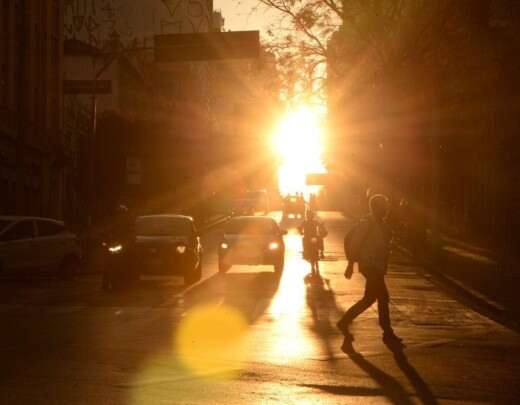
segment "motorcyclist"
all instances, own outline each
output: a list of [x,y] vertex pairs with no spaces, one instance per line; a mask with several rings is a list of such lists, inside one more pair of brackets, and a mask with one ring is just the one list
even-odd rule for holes
[[[107,249],[116,246],[126,246],[133,240],[134,232],[134,219],[125,205],[119,205],[115,210],[112,222],[105,238],[105,244],[107,245]],[[114,267],[113,263],[106,263],[103,270],[102,283],[103,290],[110,291],[114,289]]]
[[303,258],[311,263],[311,276],[319,275],[318,261],[320,257],[320,239],[324,237],[326,229],[323,223],[316,219],[315,212],[309,209],[306,213],[306,218],[299,228],[299,232],[303,235]]
[[[320,259],[324,259],[325,255],[324,254],[324,239],[327,235],[328,233],[323,223],[324,222],[320,222],[320,226],[319,245],[319,251]],[[309,209],[314,212],[316,211],[317,207],[317,198],[316,194],[312,193],[309,197]]]

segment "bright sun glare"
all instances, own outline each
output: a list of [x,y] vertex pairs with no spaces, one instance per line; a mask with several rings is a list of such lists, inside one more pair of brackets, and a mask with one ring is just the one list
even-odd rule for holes
[[294,110],[289,111],[281,122],[275,135],[275,146],[281,162],[278,173],[280,194],[285,195],[300,192],[307,196],[311,193],[318,192],[318,187],[306,185],[306,175],[310,173],[324,173],[325,169],[322,158],[324,147],[324,137],[319,110],[308,106],[302,106]]

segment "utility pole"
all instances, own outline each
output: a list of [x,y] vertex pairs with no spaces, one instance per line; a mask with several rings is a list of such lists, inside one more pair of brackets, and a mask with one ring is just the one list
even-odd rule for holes
[[[94,196],[95,174],[95,148],[97,133],[97,112],[98,108],[97,97],[98,93],[104,93],[100,88],[100,78],[105,71],[118,59],[123,55],[127,53],[142,51],[150,51],[154,49],[153,47],[143,47],[128,49],[119,49],[115,46],[108,52],[96,52],[92,54],[92,78],[90,94],[91,96],[91,134],[88,149],[89,148],[87,178],[87,223],[89,230],[93,224],[93,216],[95,212],[95,200]],[[97,68],[97,58],[102,56],[107,56],[107,59],[103,65]],[[118,45],[119,38],[115,34],[112,38],[112,44]]]

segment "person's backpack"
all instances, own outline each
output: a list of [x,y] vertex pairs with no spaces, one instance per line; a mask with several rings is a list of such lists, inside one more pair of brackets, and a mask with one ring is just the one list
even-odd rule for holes
[[344,239],[344,249],[345,255],[348,261],[352,261],[356,262],[360,259],[362,248],[368,233],[368,225],[364,221],[360,221],[349,230]]

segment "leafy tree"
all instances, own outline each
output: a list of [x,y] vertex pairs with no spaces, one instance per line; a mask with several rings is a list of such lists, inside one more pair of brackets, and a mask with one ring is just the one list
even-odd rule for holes
[[452,230],[465,230],[500,239],[511,223],[520,223],[511,213],[519,212],[512,201],[520,201],[518,189],[518,122],[520,65],[518,36],[520,32],[520,3],[511,0],[257,0],[262,6],[279,11],[281,18],[272,25],[271,46],[276,52],[286,75],[287,88],[308,98],[311,93],[327,100],[332,128],[338,130],[334,139],[336,157],[343,162],[351,160],[353,153],[358,153],[358,173],[367,174],[366,181],[382,180],[410,197],[421,200],[424,213],[437,211]]
[[280,70],[284,79],[284,95],[286,99],[299,101],[303,100],[310,101],[324,97],[324,80],[325,66],[327,58],[327,42],[336,30],[341,26],[342,16],[341,2],[337,0],[304,0],[300,1],[290,0],[257,0],[261,8],[275,10],[279,18],[272,23],[268,32],[268,47],[277,57]]

